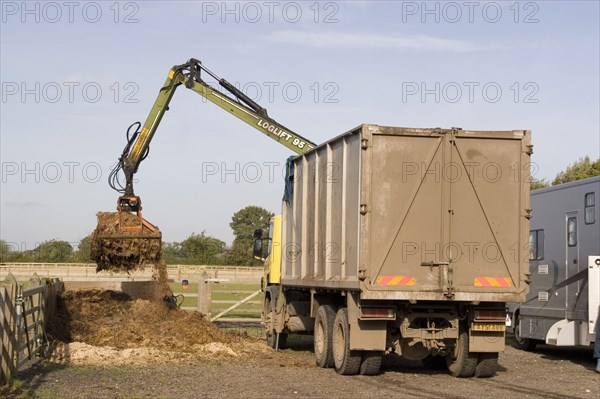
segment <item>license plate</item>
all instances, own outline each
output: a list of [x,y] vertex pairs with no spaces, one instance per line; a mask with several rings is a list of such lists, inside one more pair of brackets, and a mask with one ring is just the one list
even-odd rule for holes
[[504,324],[494,323],[473,323],[472,330],[475,331],[502,331],[502,332],[506,330],[506,328]]

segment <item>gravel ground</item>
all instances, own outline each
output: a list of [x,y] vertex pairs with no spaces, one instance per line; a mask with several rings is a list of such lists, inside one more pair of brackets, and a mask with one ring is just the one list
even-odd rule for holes
[[378,398],[387,397],[410,398],[594,398],[600,398],[600,374],[593,372],[594,363],[591,350],[584,348],[559,348],[542,345],[534,352],[525,352],[507,346],[499,361],[500,366],[496,377],[485,379],[458,379],[451,377],[444,371],[429,371],[418,362],[407,362],[393,355],[385,356],[382,372],[376,376],[340,376],[330,369],[319,369],[314,364],[310,337],[291,337],[290,348],[276,353],[267,351],[261,357],[239,359],[231,357],[219,357],[212,359],[174,361],[161,364],[108,366],[82,365],[39,364],[23,372],[20,377],[20,388],[12,392],[0,391],[0,397],[23,398],[277,398],[287,397],[308,398]]

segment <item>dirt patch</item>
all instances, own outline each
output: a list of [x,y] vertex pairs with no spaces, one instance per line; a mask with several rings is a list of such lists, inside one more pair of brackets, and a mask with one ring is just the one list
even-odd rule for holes
[[[600,376],[592,371],[592,351],[544,346],[535,352],[522,352],[508,346],[500,356],[498,375],[492,378],[453,378],[446,371],[426,369],[420,362],[400,360],[394,355],[385,356],[381,374],[374,376],[341,376],[331,369],[315,367],[310,340],[297,341],[298,336],[290,336],[290,348],[277,352],[271,350],[249,357],[220,356],[218,361],[213,362],[200,355],[191,361],[135,365],[131,363],[94,365],[84,360],[83,366],[52,364],[39,365],[20,374],[24,386],[18,391],[5,397],[33,398],[136,398],[254,398],[439,398],[468,399],[477,398],[596,399],[600,397]],[[185,354],[174,354],[178,360]],[[119,351],[110,354],[119,357]]]
[[137,215],[126,212],[97,212],[98,224],[92,235],[91,254],[92,259],[97,263],[97,271],[105,270],[114,271],[129,271],[143,269],[146,264],[154,264],[159,262],[161,257],[161,233],[158,228],[154,231],[143,225]]

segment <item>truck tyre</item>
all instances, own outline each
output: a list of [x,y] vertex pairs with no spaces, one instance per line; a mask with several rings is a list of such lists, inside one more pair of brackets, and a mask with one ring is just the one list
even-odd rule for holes
[[334,323],[333,334],[333,350],[334,366],[337,373],[343,375],[353,375],[358,373],[361,363],[361,351],[350,351],[350,332],[347,311],[346,307],[338,310]]
[[479,357],[475,371],[475,377],[486,378],[493,377],[496,373],[498,365],[498,352],[494,353],[480,353]]
[[364,375],[375,375],[379,373],[381,366],[382,361],[383,353],[382,351],[363,351],[360,368],[359,370],[359,374]]
[[469,353],[469,341],[468,328],[461,325],[460,329],[463,331],[459,335],[454,352],[446,356],[446,363],[449,371],[452,376],[462,378],[471,377],[474,375],[478,357],[477,355]]
[[314,350],[317,366],[325,368],[330,368],[334,366],[333,355],[333,328],[336,315],[335,311],[331,305],[323,305],[318,308],[315,321],[314,334]]
[[521,323],[520,316],[515,316],[515,325],[514,330],[515,342],[514,346],[518,349],[528,351],[533,351],[537,345],[537,341],[532,339],[522,337],[520,334],[520,325]]

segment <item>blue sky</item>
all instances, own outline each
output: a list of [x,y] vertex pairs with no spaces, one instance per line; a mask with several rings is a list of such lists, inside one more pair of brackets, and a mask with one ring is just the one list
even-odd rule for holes
[[[0,238],[30,250],[39,242],[52,238],[76,242],[95,228],[95,212],[113,210],[118,195],[105,182],[125,143],[125,129],[133,122],[145,119],[170,67],[192,57],[200,59],[209,69],[243,89],[281,123],[319,144],[362,123],[412,127],[460,127],[473,130],[532,129],[538,178],[549,178],[582,156],[599,157],[599,2],[250,2],[149,1],[121,2],[41,2],[1,1],[0,148],[2,171],[0,202]],[[178,90],[153,142],[149,158],[141,165],[135,192],[144,200],[144,215],[161,228],[165,241],[180,241],[193,232],[203,231],[231,243],[233,237],[229,225],[232,213],[248,205],[258,205],[278,213],[281,204],[283,163],[290,152],[188,90]]]

